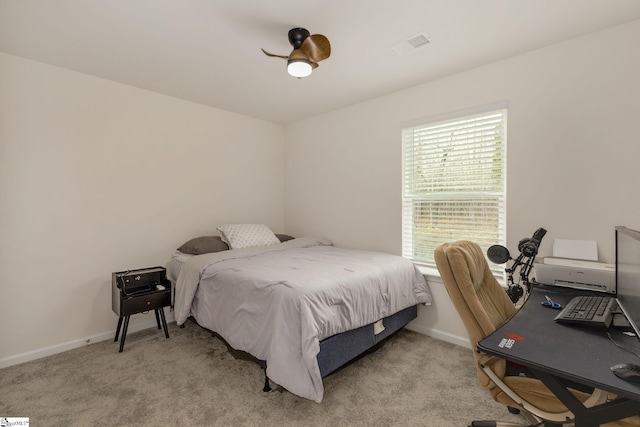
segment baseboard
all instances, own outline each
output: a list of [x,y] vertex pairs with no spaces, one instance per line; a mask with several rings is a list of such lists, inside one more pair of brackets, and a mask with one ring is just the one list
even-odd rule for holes
[[[7,357],[0,360],[0,369],[20,364],[67,351],[94,343],[107,340],[112,340],[115,336],[115,328],[111,331],[105,332],[99,334],[88,336],[68,342]],[[158,327],[155,318],[130,326],[127,333],[132,333],[152,327]],[[174,322],[173,312],[165,314],[167,323]]]
[[462,347],[471,348],[468,338],[459,336],[433,329],[425,328],[421,326],[411,323],[405,326],[406,329],[426,335],[437,339],[443,341],[451,343]]

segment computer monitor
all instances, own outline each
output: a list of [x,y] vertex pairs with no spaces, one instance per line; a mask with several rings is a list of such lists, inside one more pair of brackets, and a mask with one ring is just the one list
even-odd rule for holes
[[640,232],[623,226],[615,226],[616,252],[616,293],[618,303],[635,332],[640,338]]

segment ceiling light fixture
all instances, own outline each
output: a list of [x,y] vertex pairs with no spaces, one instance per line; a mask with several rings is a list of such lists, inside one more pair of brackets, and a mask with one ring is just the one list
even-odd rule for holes
[[288,60],[287,70],[290,75],[294,77],[301,78],[311,75],[312,71],[312,64],[308,60],[301,58],[297,59],[292,59]]
[[308,57],[303,51],[297,48],[290,53],[287,63],[287,70],[290,75],[299,78],[307,77],[312,73],[313,67],[311,62]]

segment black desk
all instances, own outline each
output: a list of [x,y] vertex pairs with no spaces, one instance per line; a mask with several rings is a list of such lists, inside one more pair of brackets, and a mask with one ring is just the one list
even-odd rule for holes
[[[480,351],[521,364],[530,368],[534,373],[576,416],[576,427],[585,427],[596,426],[609,421],[620,419],[640,413],[640,383],[627,382],[615,376],[610,370],[610,366],[620,363],[630,362],[640,364],[638,356],[615,345],[609,338],[606,330],[587,327],[559,324],[553,320],[559,311],[541,305],[545,294],[564,306],[572,296],[589,293],[579,291],[554,288],[535,287],[528,299],[520,310],[501,327],[479,342],[477,346]],[[615,393],[622,398],[591,408],[585,408],[561,383],[561,379],[567,379],[575,382]],[[640,343],[637,338],[627,336],[618,330],[610,329],[610,333],[615,342],[640,354]]]

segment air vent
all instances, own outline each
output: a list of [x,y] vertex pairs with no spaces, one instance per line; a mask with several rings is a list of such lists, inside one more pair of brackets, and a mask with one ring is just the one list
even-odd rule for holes
[[421,32],[393,46],[392,49],[398,54],[402,55],[414,52],[427,46],[431,42],[429,37],[425,32]]

